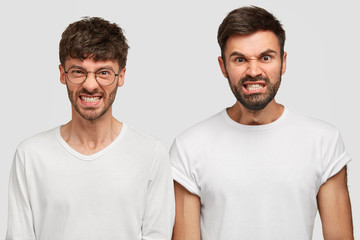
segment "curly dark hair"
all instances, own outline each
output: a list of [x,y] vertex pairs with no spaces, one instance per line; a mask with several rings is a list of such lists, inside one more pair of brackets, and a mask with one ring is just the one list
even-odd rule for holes
[[84,17],[84,18],[69,25],[63,33],[59,46],[59,53],[60,63],[64,66],[67,59],[70,58],[86,59],[92,57],[95,61],[100,60],[112,60],[118,62],[120,69],[124,68],[126,65],[128,49],[129,49],[126,38],[123,34],[123,30],[116,24],[98,17]]

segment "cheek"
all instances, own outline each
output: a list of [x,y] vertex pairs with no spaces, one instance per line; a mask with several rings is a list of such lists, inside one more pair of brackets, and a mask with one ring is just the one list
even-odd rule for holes
[[227,73],[230,78],[234,80],[238,80],[237,81],[243,77],[246,73],[246,68],[238,66],[231,66],[227,68]]
[[107,98],[111,98],[115,97],[116,93],[117,93],[118,87],[117,83],[118,82],[114,83],[114,85],[107,86],[102,88],[103,89],[99,89],[100,92],[102,92],[106,99]]
[[282,72],[281,63],[280,63],[273,66],[269,66],[264,68],[264,72],[267,76],[268,77],[272,79],[277,78],[281,75],[282,75]]
[[73,87],[69,87],[67,84],[67,91],[70,98],[74,100],[76,98],[77,90],[77,89]]

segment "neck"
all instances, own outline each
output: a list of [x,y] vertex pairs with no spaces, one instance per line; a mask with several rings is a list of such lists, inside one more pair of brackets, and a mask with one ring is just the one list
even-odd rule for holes
[[117,120],[112,116],[111,112],[105,114],[98,119],[92,121],[84,119],[76,113],[73,112],[73,116],[71,121],[65,125],[61,127],[61,134],[63,138],[72,148],[81,153],[85,155],[90,155],[95,153],[103,149],[116,139],[117,136],[119,135],[122,128],[122,123]]
[[275,100],[272,100],[264,109],[255,111],[247,109],[243,105],[238,102],[237,102],[231,107],[227,109],[227,112],[231,119],[241,124],[246,125],[261,125],[268,124],[275,121],[276,120],[281,116],[284,110],[283,106],[275,102]]

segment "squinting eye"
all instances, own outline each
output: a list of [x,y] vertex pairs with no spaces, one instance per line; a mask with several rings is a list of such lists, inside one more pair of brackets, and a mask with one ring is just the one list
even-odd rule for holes
[[75,69],[71,69],[71,71],[69,73],[73,75],[85,75],[86,73],[84,70],[80,69],[79,69],[73,68]]
[[102,70],[104,71],[100,71],[96,74],[103,76],[105,76],[109,75],[109,72],[107,71]]
[[102,77],[112,77],[110,76],[114,75],[113,71],[110,69],[100,69],[96,72],[97,76]]
[[241,63],[245,61],[244,59],[239,57],[240,58],[236,58],[235,61]]
[[268,61],[272,58],[268,55],[266,55],[261,58],[263,59],[261,60]]

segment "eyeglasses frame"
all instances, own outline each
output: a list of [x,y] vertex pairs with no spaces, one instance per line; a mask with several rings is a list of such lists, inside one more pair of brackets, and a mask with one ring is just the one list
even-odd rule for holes
[[[89,72],[90,73],[94,73],[96,82],[100,85],[103,86],[109,86],[113,84],[118,76],[119,76],[120,72],[116,74],[114,70],[110,68],[99,68],[98,70],[94,71],[87,71],[85,68],[76,66],[72,66],[67,70],[64,69],[65,74],[68,81],[69,80],[72,84],[76,85],[80,85],[82,84],[87,80]],[[106,85],[102,84],[97,80],[97,76],[96,72],[103,69],[105,69],[113,71],[115,75],[114,80],[110,83]],[[71,68],[77,68],[82,69],[86,71],[86,76],[84,80],[80,83],[76,83],[72,82],[68,76],[68,73]]]

